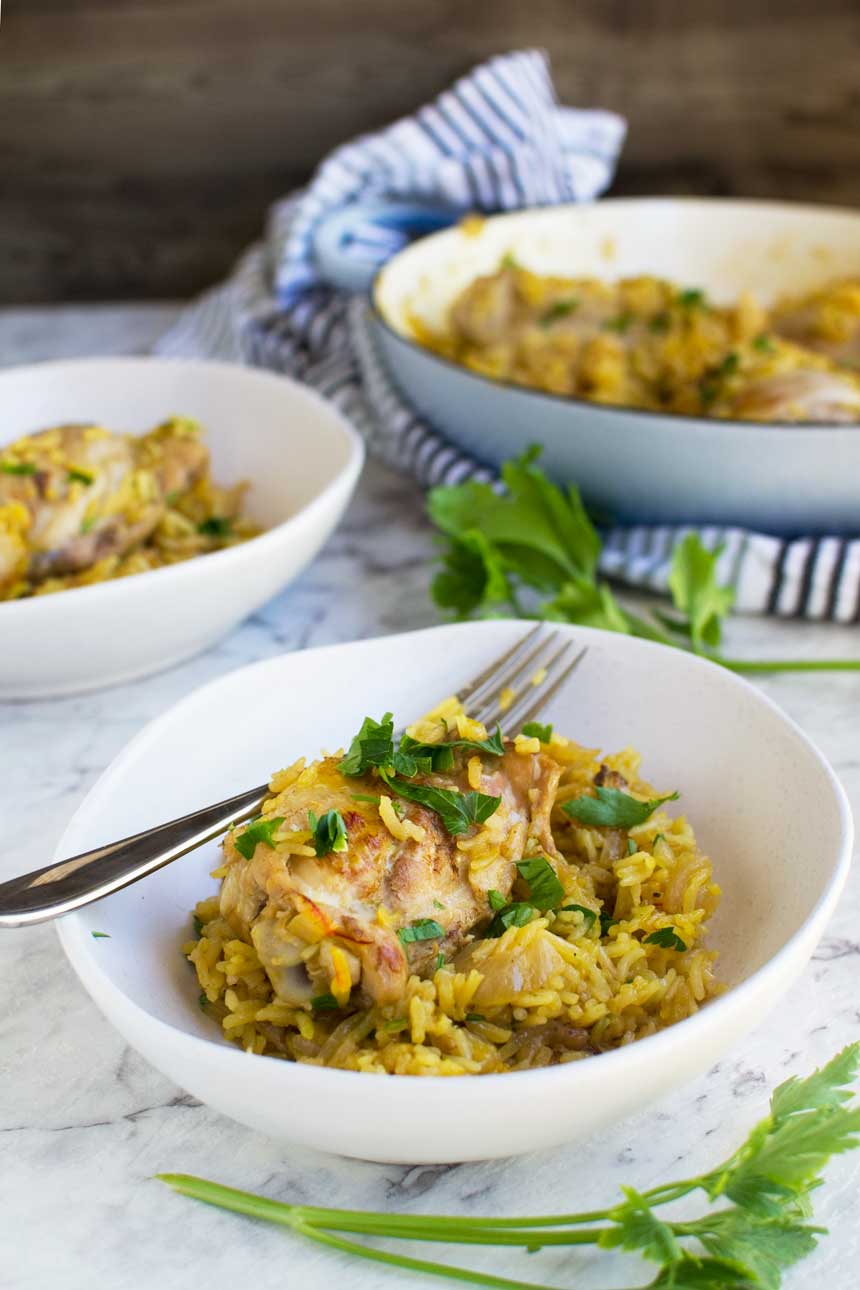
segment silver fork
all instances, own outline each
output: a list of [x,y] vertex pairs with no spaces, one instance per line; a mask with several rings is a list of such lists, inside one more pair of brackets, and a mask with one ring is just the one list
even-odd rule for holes
[[[135,882],[226,831],[229,826],[253,818],[270,792],[266,783],[202,809],[150,829],[15,878],[0,885],[0,927],[24,926],[53,919],[97,900]],[[572,640],[560,642],[560,634],[537,625],[455,694],[472,717],[491,729],[501,724],[511,736],[539,714],[582,659],[587,650],[577,650]],[[515,692],[510,704],[501,703],[500,697],[508,688]]]

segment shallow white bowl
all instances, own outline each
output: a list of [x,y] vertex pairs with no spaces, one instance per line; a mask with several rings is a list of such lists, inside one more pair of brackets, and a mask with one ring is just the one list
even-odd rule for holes
[[281,376],[229,364],[150,358],[108,358],[39,364],[0,371],[0,446],[29,432],[66,422],[98,420],[112,429],[142,433],[174,413],[198,418],[204,426],[215,480],[225,486],[246,478],[250,483],[245,510],[267,530],[247,543],[177,565],[110,582],[26,600],[0,603],[0,700],[44,697],[96,688],[139,677],[185,659],[211,645],[293,579],[313,557],[339,521],[358,479],[364,456],[362,440],[335,408],[309,389]]
[[[258,1131],[323,1150],[381,1161],[448,1162],[521,1153],[589,1134],[649,1103],[702,1071],[764,1016],[804,968],[837,901],[850,862],[853,828],[846,796],[825,761],[799,730],[762,694],[726,670],[669,648],[597,630],[557,628],[590,647],[585,660],[546,714],[562,732],[609,751],[631,743],[643,751],[645,775],[663,791],[677,788],[725,891],[711,940],[721,952],[720,975],[732,988],[689,1020],[626,1048],[556,1068],[489,1076],[436,1079],[381,1076],[316,1068],[248,1054],[222,1041],[218,1026],[199,1011],[196,978],[180,953],[195,902],[218,888],[207,872],[217,864],[217,846],[209,845],[138,884],[62,921],[59,935],[73,966],[96,1003],[133,1046],[166,1075],[208,1104]],[[499,621],[454,626],[291,654],[238,670],[193,693],[142,731],[104,774],[75,815],[58,847],[58,858],[81,851],[225,797],[300,756],[346,743],[364,716],[391,708],[398,720],[410,720],[460,684],[523,632],[522,622]],[[232,722],[225,740],[225,715],[254,713],[254,721]]]
[[860,275],[860,211],[785,203],[683,198],[616,199],[500,215],[487,219],[478,231],[460,226],[426,236],[393,257],[379,273],[373,293],[375,338],[388,373],[410,403],[460,447],[496,468],[534,443],[543,444],[543,465],[559,482],[577,482],[587,502],[600,513],[625,521],[738,524],[774,532],[856,532],[860,516],[856,479],[860,473],[860,427],[853,425],[781,425],[716,420],[608,406],[494,381],[431,353],[414,340],[413,318],[440,330],[452,301],[473,278],[494,270],[507,252],[533,272],[614,279],[640,275],[659,275],[683,286],[704,288],[714,301],[728,303],[750,290],[766,305],[782,294],[804,293],[832,279]]

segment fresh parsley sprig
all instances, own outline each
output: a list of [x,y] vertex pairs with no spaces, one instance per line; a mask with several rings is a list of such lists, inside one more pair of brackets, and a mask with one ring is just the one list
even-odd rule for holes
[[[432,489],[428,498],[429,516],[448,541],[430,591],[437,606],[460,619],[506,615],[566,622],[629,634],[694,651],[734,671],[748,673],[860,670],[860,659],[788,660],[738,660],[719,653],[723,621],[733,604],[734,590],[720,583],[717,573],[722,546],[709,551],[695,533],[688,534],[673,550],[669,587],[675,607],[671,613],[656,608],[650,616],[638,615],[622,605],[596,571],[602,542],[586,511],[575,483],[562,489],[550,481],[536,463],[542,449],[534,447],[520,458],[506,462],[501,471],[505,492],[475,481]],[[689,291],[678,300],[687,309],[703,304],[702,292]]]
[[[826,1229],[810,1223],[812,1194],[822,1183],[822,1173],[832,1156],[860,1146],[860,1103],[851,1100],[860,1069],[860,1044],[851,1045],[806,1079],[790,1078],[772,1096],[769,1112],[730,1159],[706,1174],[640,1192],[629,1186],[622,1188],[623,1200],[610,1208],[579,1213],[506,1218],[374,1213],[285,1204],[185,1174],[159,1174],[158,1178],[182,1194],[231,1211],[287,1227],[297,1235],[331,1248],[398,1269],[507,1290],[547,1290],[543,1286],[470,1269],[412,1257],[339,1235],[470,1245],[519,1246],[534,1252],[543,1247],[587,1245],[638,1253],[659,1269],[645,1290],[781,1290],[783,1273],[813,1251]],[[721,1208],[686,1221],[667,1220],[656,1212],[659,1207],[699,1191]]]

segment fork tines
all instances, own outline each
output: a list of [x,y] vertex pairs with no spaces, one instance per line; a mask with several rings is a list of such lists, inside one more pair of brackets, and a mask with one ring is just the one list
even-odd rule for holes
[[[509,736],[517,733],[525,723],[535,719],[568,678],[587,652],[586,648],[577,649],[575,641],[564,640],[560,632],[552,630],[544,631],[544,624],[539,623],[498,659],[458,692],[457,696],[474,718],[490,729],[501,724]],[[505,691],[514,691],[513,700]]]

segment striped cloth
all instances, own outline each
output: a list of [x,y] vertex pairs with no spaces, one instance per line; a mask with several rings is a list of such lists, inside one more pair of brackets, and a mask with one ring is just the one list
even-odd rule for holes
[[[377,356],[369,329],[365,300],[335,290],[321,279],[314,263],[313,238],[321,219],[350,203],[377,200],[434,202],[463,210],[493,211],[596,198],[609,186],[625,133],[625,123],[611,112],[574,110],[558,105],[545,53],[529,49],[498,57],[474,69],[431,104],[375,134],[365,135],[337,149],[321,164],[307,189],[273,206],[264,240],[246,251],[230,280],[193,303],[156,347],[156,353],[178,356],[205,356],[264,366],[299,378],[333,400],[362,432],[373,454],[426,486],[475,479],[493,480],[493,472],[457,449],[413,411],[393,388]],[[723,545],[720,575],[734,586],[736,608],[745,612],[860,622],[860,540],[829,538],[784,540],[738,529],[699,529],[707,546]],[[690,529],[634,526],[605,532],[601,566],[603,574],[633,586],[666,593],[672,549]],[[354,232],[355,254],[382,263],[409,240],[402,230],[368,220]]]

